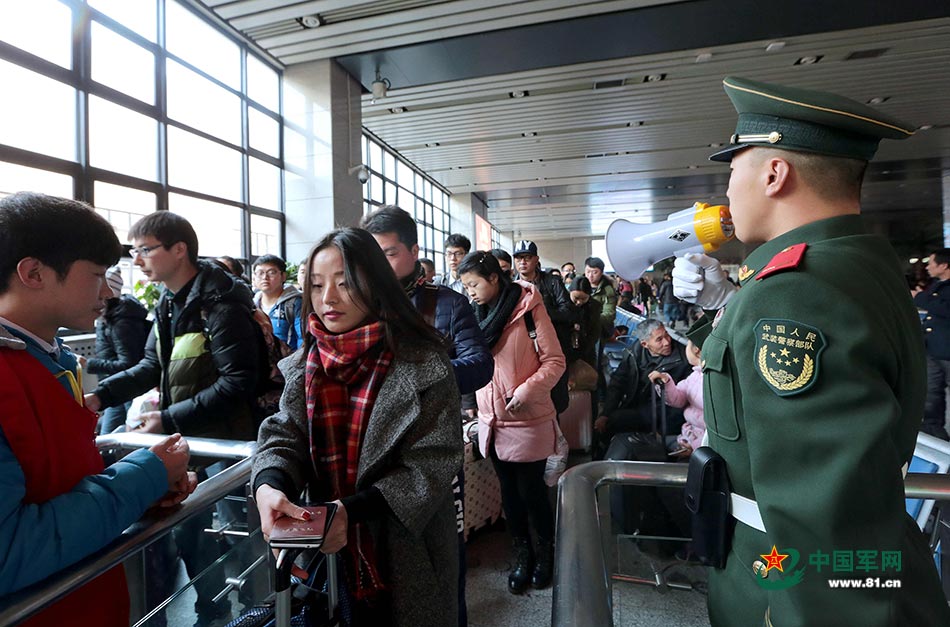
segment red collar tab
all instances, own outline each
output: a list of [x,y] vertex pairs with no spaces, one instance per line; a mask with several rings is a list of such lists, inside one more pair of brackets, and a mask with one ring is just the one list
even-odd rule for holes
[[808,243],[800,243],[786,248],[773,257],[759,273],[755,280],[758,281],[778,272],[791,269],[797,268],[800,264]]

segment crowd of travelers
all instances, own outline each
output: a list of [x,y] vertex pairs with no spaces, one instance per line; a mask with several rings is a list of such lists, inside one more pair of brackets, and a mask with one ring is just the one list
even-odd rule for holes
[[[656,401],[668,403],[662,441],[669,461],[685,461],[703,442],[702,345],[713,324],[673,295],[670,273],[627,280],[610,274],[597,256],[544,269],[536,242],[517,240],[511,250],[476,250],[462,233],[444,241],[444,273],[421,256],[413,216],[396,206],[380,206],[355,225],[328,233],[295,268],[274,254],[256,257],[247,276],[241,260],[200,258],[198,237],[188,220],[166,210],[147,215],[131,226],[127,254],[147,280],[163,288],[151,312],[130,294],[117,262],[124,251],[111,226],[85,203],[21,191],[0,201],[0,369],[7,393],[0,395],[0,594],[9,594],[46,577],[109,543],[151,506],[173,506],[189,496],[198,481],[223,468],[189,461],[188,436],[259,441],[251,482],[265,537],[280,517],[307,519],[306,504],[332,502],[338,506],[321,552],[340,554],[341,592],[349,625],[466,625],[462,421],[475,420],[475,448],[490,461],[498,478],[513,558],[506,585],[514,595],[551,585],[555,550],[554,515],[545,476],[549,458],[559,455],[559,416],[567,410],[581,371],[592,372],[593,459],[609,456],[615,435],[656,431]],[[930,383],[924,430],[946,440],[944,392],[950,380],[946,335],[950,330],[950,249],[930,255],[929,282],[913,288],[926,332]],[[145,556],[146,567],[170,584],[180,559],[191,578],[220,558],[220,546],[203,530],[212,524],[210,511],[183,524]],[[125,575],[118,567],[93,580],[41,613],[36,624],[53,624],[74,612],[91,612],[97,625],[128,625]],[[160,443],[105,467],[92,436],[118,430],[167,435]],[[196,584],[195,626],[209,625],[232,612],[228,599],[214,601],[218,589],[205,578]],[[643,530],[660,521],[688,535],[683,512],[660,499],[634,523]],[[78,358],[57,335],[59,328],[90,329],[96,328],[96,357]],[[604,347],[619,340],[629,347],[607,377]],[[618,307],[646,319],[633,329],[614,327]],[[82,372],[99,376],[94,392],[82,395]],[[133,415],[131,401],[148,393],[155,401]],[[682,322],[688,341],[684,347],[667,332]],[[168,585],[155,585],[148,602],[169,594]],[[225,522],[240,514],[222,507],[217,513]]]

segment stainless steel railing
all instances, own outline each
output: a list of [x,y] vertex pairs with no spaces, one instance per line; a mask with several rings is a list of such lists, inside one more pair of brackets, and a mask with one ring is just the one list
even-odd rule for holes
[[[684,464],[616,461],[598,461],[580,465],[566,471],[559,482],[556,528],[557,555],[553,591],[552,627],[613,627],[612,590],[601,539],[596,493],[600,486],[615,484],[668,487],[685,487],[687,468]],[[905,479],[905,493],[908,498],[950,500],[950,475],[908,473]]]
[[[187,438],[193,457],[235,460],[241,460],[199,484],[194,493],[181,504],[173,508],[149,510],[141,519],[125,530],[121,536],[107,546],[44,580],[8,596],[0,598],[0,625],[15,625],[27,619],[85,583],[124,561],[160,538],[184,521],[200,513],[244,484],[249,480],[256,443],[198,438]],[[96,441],[99,450],[133,450],[154,445],[167,436],[135,433],[117,433],[98,437]]]

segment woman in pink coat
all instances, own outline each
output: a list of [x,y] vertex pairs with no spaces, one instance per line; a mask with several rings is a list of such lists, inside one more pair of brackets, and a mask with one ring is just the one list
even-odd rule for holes
[[[529,582],[537,589],[550,585],[553,568],[554,542],[554,519],[543,478],[547,458],[555,453],[556,413],[550,393],[565,369],[565,359],[540,294],[533,284],[510,279],[490,253],[478,251],[467,255],[459,266],[459,275],[472,301],[476,316],[496,362],[491,382],[476,392],[479,423],[479,447],[492,461],[500,483],[507,525],[513,539],[515,562],[508,579],[509,591],[515,594],[523,593]],[[529,519],[537,534],[538,542],[536,561],[530,538]],[[528,335],[532,321],[537,334],[534,340]]]

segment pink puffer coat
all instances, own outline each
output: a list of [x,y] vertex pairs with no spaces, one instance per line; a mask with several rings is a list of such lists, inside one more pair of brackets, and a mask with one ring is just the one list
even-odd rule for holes
[[[494,372],[491,382],[476,393],[479,423],[479,442],[481,451],[487,452],[489,439],[493,439],[497,456],[501,461],[526,462],[543,460],[555,453],[555,423],[556,413],[549,393],[565,370],[565,360],[553,326],[543,304],[541,296],[533,284],[517,281],[525,289],[499,340],[491,350],[495,361]],[[537,331],[538,351],[529,336],[523,314],[530,309]],[[510,398],[516,398],[524,404],[515,414],[509,413],[505,408]]]

